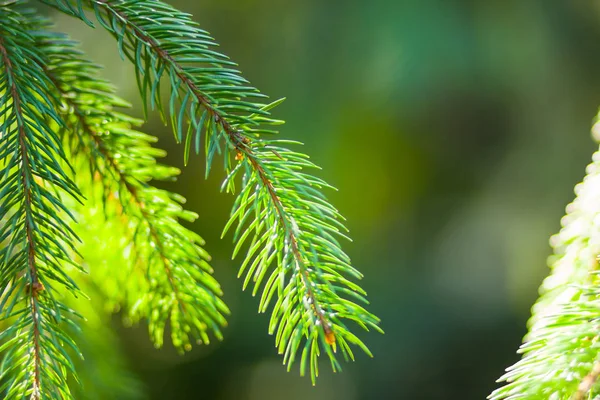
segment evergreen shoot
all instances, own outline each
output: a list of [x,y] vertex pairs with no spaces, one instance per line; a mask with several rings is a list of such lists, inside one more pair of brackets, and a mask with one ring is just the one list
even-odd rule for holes
[[[94,345],[94,329],[110,336],[102,325],[104,310],[120,311],[126,324],[144,323],[156,348],[162,346],[168,331],[171,343],[181,352],[223,337],[229,311],[222,299],[222,291],[213,273],[203,239],[180,223],[197,219],[196,214],[183,208],[185,198],[154,186],[156,181],[176,179],[180,170],[159,163],[165,152],[152,146],[157,139],[139,130],[143,122],[124,113],[129,104],[115,95],[114,87],[99,77],[100,67],[89,61],[72,39],[53,31],[51,22],[39,14],[33,2],[13,0],[0,3],[0,355],[0,397],[8,399],[69,399],[93,389],[95,378],[79,367],[81,357],[105,357]],[[133,64],[146,118],[154,110],[172,127],[175,141],[184,145],[185,164],[193,153],[205,153],[207,175],[221,164],[227,176],[220,189],[235,195],[233,209],[222,233],[233,236],[233,257],[240,256],[239,278],[260,298],[258,311],[271,313],[268,329],[288,370],[297,362],[301,375],[309,374],[314,385],[318,373],[320,356],[327,358],[334,371],[340,370],[339,357],[353,361],[355,348],[372,355],[361,339],[352,332],[356,327],[381,331],[378,318],[365,309],[367,295],[356,282],[362,278],[339,243],[347,238],[343,219],[322,192],[333,187],[314,175],[315,165],[298,148],[298,142],[277,139],[277,126],[283,124],[270,113],[281,101],[270,102],[242,76],[234,62],[215,50],[216,42],[187,15],[159,0],[40,0],[44,3],[81,21],[91,29],[105,29],[114,37],[118,53]],[[594,314],[593,303],[587,300],[585,308],[571,310],[572,319]],[[595,295],[585,283],[596,275],[588,274],[581,278],[580,298]],[[596,340],[581,326],[580,340],[588,340],[591,350]],[[588,365],[581,361],[578,374],[584,376]],[[119,364],[119,354],[105,355]],[[105,379],[117,379],[116,373]]]

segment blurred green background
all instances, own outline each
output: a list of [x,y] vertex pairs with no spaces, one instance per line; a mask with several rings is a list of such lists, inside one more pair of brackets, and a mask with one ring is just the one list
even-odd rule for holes
[[[340,189],[328,196],[346,217],[354,241],[345,247],[357,267],[366,274],[363,284],[369,294],[373,311],[382,318],[385,335],[364,334],[376,358],[361,355],[340,374],[331,374],[325,362],[317,388],[295,371],[287,374],[267,332],[267,316],[257,314],[257,300],[241,290],[241,282],[235,278],[239,261],[231,261],[231,238],[218,239],[234,199],[218,192],[222,175],[215,173],[205,182],[202,157],[195,157],[176,183],[168,187],[188,197],[188,207],[201,215],[192,227],[204,237],[232,314],[224,342],[198,347],[182,358],[169,347],[157,352],[149,342],[145,327],[125,329],[114,319],[128,363],[143,383],[146,399],[184,399],[251,400],[482,399],[496,386],[494,381],[514,361],[539,284],[547,273],[548,237],[559,229],[559,221],[595,147],[588,131],[600,101],[600,3],[591,1],[455,0],[306,0],[295,2],[267,0],[170,0],[175,5],[188,12],[222,44],[220,50],[239,63],[246,78],[272,98],[288,97],[275,115],[288,121],[280,135],[305,142],[305,151],[324,168],[320,176]],[[57,26],[82,42],[90,57],[105,66],[105,76],[118,86],[122,95],[136,104],[134,114],[142,116],[131,66],[119,59],[113,39],[74,20],[56,14]],[[170,131],[154,115],[144,129],[160,137],[159,146],[169,150],[168,163],[182,167],[182,147],[175,144]]]

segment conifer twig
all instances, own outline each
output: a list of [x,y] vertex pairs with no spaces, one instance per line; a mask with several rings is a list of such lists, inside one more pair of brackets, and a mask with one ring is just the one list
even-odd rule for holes
[[234,128],[228,121],[225,115],[204,96],[189,76],[185,74],[182,66],[178,64],[168,52],[162,48],[158,42],[129,20],[126,14],[112,8],[110,0],[94,0],[93,2],[105,8],[108,12],[112,13],[134,32],[139,39],[144,42],[166,63],[171,65],[177,76],[196,98],[199,104],[206,108],[211,119],[221,126],[228,137],[229,142],[233,144],[235,151],[249,159],[252,166],[260,178],[263,185],[267,190],[274,207],[279,215],[280,225],[284,228],[286,237],[290,241],[296,264],[302,271],[302,280],[308,297],[313,305],[312,309],[324,330],[328,343],[333,344],[335,340],[335,336],[331,330],[330,323],[325,315],[324,308],[319,304],[319,300],[315,297],[311,289],[310,282],[302,257],[298,248],[297,239],[291,229],[292,223],[284,210],[280,200],[275,191],[272,182],[252,150],[252,139],[242,135],[242,132]]
[[75,342],[63,329],[65,325],[71,325],[78,316],[61,301],[62,289],[78,296],[80,290],[66,271],[68,267],[81,268],[69,258],[77,252],[74,247],[77,237],[67,224],[73,216],[63,202],[64,197],[80,200],[80,192],[62,167],[70,165],[50,124],[62,126],[63,122],[53,108],[53,89],[42,68],[44,56],[34,45],[34,36],[43,36],[42,21],[32,10],[23,7],[23,2],[18,1],[0,9],[0,138],[0,162],[3,168],[0,178],[0,219],[4,222],[0,228],[0,289],[0,319],[8,324],[0,334],[0,349],[4,354],[0,375],[3,379],[0,391],[4,398],[61,399],[71,397],[67,382],[69,374],[77,379],[71,357],[65,348],[81,356]]
[[[39,281],[36,263],[36,251],[33,233],[34,229],[32,216],[33,212],[32,207],[30,182],[32,178],[30,174],[31,168],[26,142],[26,135],[23,117],[16,117],[18,128],[18,150],[21,161],[21,181],[20,185],[23,189],[23,206],[25,214],[26,248],[29,283],[28,287],[33,336],[33,351],[31,356],[34,364],[32,395],[33,399],[39,399],[41,395],[41,383],[40,372],[42,361],[40,353],[40,317],[37,296],[42,287]],[[9,91],[13,101],[14,113],[18,116],[22,116],[21,98],[17,89],[15,76],[11,60],[2,37],[0,37],[0,55],[9,83]]]

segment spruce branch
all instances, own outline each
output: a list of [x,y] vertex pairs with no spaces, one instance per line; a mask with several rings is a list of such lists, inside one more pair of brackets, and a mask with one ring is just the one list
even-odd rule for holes
[[16,2],[10,6],[3,6],[0,11],[0,158],[3,169],[0,181],[0,217],[4,222],[0,228],[0,240],[6,244],[0,250],[0,317],[8,325],[0,335],[0,350],[5,352],[0,371],[4,383],[0,389],[6,398],[61,399],[71,396],[66,382],[69,374],[76,377],[72,361],[65,348],[70,348],[79,354],[75,341],[65,333],[62,325],[75,326],[76,313],[61,302],[61,287],[71,293],[78,295],[78,287],[65,271],[68,266],[80,268],[71,261],[70,255],[76,252],[74,245],[77,238],[66,222],[65,216],[73,217],[60,198],[65,195],[79,200],[80,193],[62,166],[68,164],[58,138],[50,124],[62,125],[63,121],[54,110],[52,98],[53,85],[46,77],[42,68],[44,56],[35,46],[35,37],[45,35],[39,30],[42,23],[32,10],[23,8],[23,2]]
[[[201,246],[205,243],[200,237],[181,225],[179,219],[194,221],[198,216],[181,208],[184,198],[152,186],[149,182],[153,180],[172,180],[180,170],[158,164],[155,158],[165,155],[162,150],[150,147],[155,138],[131,129],[142,122],[115,111],[117,107],[127,106],[126,102],[115,95],[114,90],[108,83],[98,78],[99,67],[83,58],[75,43],[56,33],[52,39],[37,43],[49,57],[46,73],[56,85],[63,104],[62,110],[67,124],[64,134],[71,145],[71,153],[76,158],[81,158],[91,174],[79,174],[81,186],[89,188],[86,193],[90,199],[95,199],[94,185],[84,184],[87,176],[102,184],[100,201],[105,204],[113,201],[113,207],[104,207],[105,219],[115,219],[125,224],[133,248],[122,273],[91,271],[102,275],[103,286],[112,288],[116,277],[125,277],[120,283],[119,301],[131,320],[148,319],[150,335],[157,348],[162,345],[166,323],[170,320],[173,344],[181,351],[191,348],[190,340],[209,343],[208,329],[221,339],[221,327],[226,325],[224,314],[230,312],[221,299],[222,292],[219,285],[211,275],[212,269],[208,263],[210,256]],[[91,205],[85,203],[79,211],[85,213]]]
[[[340,214],[333,208],[322,194],[320,189],[331,186],[303,171],[316,167],[303,154],[281,147],[291,142],[272,140],[268,136],[276,132],[266,127],[282,123],[270,117],[268,110],[279,102],[269,105],[256,101],[264,96],[247,82],[227,57],[211,49],[217,45],[208,33],[198,28],[189,16],[158,0],[89,0],[69,2],[68,8],[54,4],[64,12],[84,18],[83,14],[67,10],[92,9],[101,25],[116,38],[121,56],[133,62],[145,109],[149,100],[151,108],[158,108],[165,120],[169,117],[177,142],[185,142],[186,163],[193,143],[196,152],[200,152],[200,142],[203,135],[208,174],[216,154],[221,154],[228,177],[223,187],[233,192],[236,175],[243,170],[242,188],[236,200],[228,227],[237,222],[235,256],[249,236],[253,237],[239,273],[246,274],[244,286],[254,279],[256,293],[267,275],[259,310],[265,312],[277,292],[269,332],[276,334],[276,344],[288,367],[292,365],[303,341],[301,360],[301,374],[309,366],[313,383],[318,373],[317,356],[324,351],[329,357],[334,370],[340,369],[335,354],[338,344],[344,357],[350,359],[354,357],[349,344],[357,345],[370,355],[364,343],[349,331],[343,321],[353,321],[365,329],[372,328],[379,330],[379,319],[356,303],[366,303],[362,289],[348,278],[360,279],[361,275],[351,265],[348,256],[342,251],[337,239],[345,231]],[[169,83],[170,91],[168,105],[162,105],[161,79]]]

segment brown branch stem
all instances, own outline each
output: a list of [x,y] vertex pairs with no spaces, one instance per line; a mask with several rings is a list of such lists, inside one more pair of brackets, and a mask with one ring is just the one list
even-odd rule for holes
[[600,361],[596,361],[593,366],[589,374],[584,377],[580,383],[576,391],[571,398],[571,400],[584,400],[590,391],[597,382],[600,377]]

